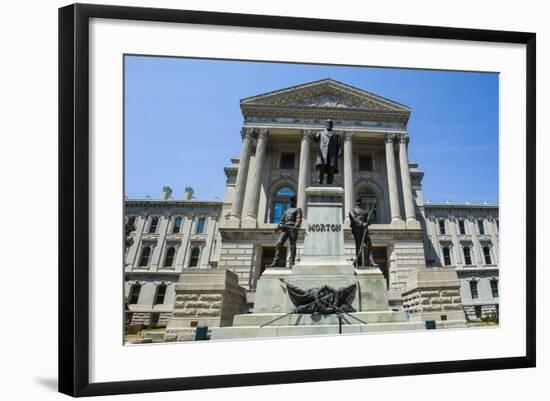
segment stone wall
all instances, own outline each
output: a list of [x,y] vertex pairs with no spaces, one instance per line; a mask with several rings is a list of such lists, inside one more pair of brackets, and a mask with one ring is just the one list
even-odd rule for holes
[[418,321],[435,320],[439,322],[446,321],[455,321],[459,326],[465,324],[465,318],[460,295],[460,282],[454,269],[445,269],[425,268],[413,273],[407,280],[407,286],[405,292],[402,293],[404,303],[403,304],[404,310],[409,313],[412,321]]
[[489,304],[487,305],[479,305],[480,311],[481,312],[479,316],[476,313],[475,306],[473,305],[464,306],[464,312],[466,316],[467,320],[479,320],[488,316],[493,315],[498,316],[498,309],[496,304]]
[[226,269],[191,269],[182,273],[175,289],[176,294],[174,308],[165,333],[164,341],[183,341],[195,339],[196,326],[216,327],[220,327],[232,325],[234,315],[246,312],[246,304],[245,289],[238,284],[238,275]]
[[172,315],[172,312],[126,312],[131,314],[130,324],[142,324],[146,325],[150,324],[153,313],[157,313],[159,316],[158,322],[154,324],[161,326],[167,325]]
[[231,271],[237,275],[238,279],[239,285],[249,290],[251,283],[251,277],[254,264],[254,244],[252,241],[242,242],[227,242],[223,241],[219,257],[218,268],[224,268]]

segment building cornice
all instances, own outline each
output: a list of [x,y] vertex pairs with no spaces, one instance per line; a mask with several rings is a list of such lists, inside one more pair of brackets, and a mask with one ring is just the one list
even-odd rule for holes
[[211,200],[161,200],[139,199],[125,199],[125,207],[149,207],[153,208],[172,207],[186,207],[190,208],[195,207],[207,207],[222,208],[223,201]]

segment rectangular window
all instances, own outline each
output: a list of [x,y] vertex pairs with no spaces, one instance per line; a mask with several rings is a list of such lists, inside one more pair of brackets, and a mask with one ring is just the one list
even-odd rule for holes
[[295,154],[293,153],[283,153],[281,154],[280,165],[280,169],[294,169],[295,161]]
[[465,224],[464,220],[459,220],[459,231],[461,235],[465,235],[466,233],[465,228]]
[[495,222],[496,223],[497,233],[499,232],[499,219],[496,219]]
[[359,170],[362,171],[373,171],[373,163],[372,156],[370,155],[359,155]]
[[482,317],[482,310],[481,306],[478,305],[474,307],[475,315],[476,318],[479,319]]
[[130,227],[133,232],[135,229],[136,216],[129,216],[127,222],[128,227]]
[[149,259],[151,251],[151,247],[147,246],[142,249],[142,252],[139,264],[140,267],[144,267],[148,266]]
[[498,280],[491,280],[490,283],[491,287],[492,295],[494,298],[498,298],[499,297],[498,284]]
[[446,266],[450,266],[452,262],[451,263],[450,249],[448,246],[444,246],[446,247],[443,247],[444,265]]
[[164,302],[166,292],[167,286],[162,284],[157,287],[157,290],[154,303],[156,305],[165,303]]
[[203,234],[205,230],[206,218],[204,217],[200,217],[197,222],[197,224],[195,233],[198,234]]
[[489,246],[485,246],[483,247],[483,251],[485,262],[485,264],[488,265],[492,264],[492,261],[490,252],[490,248]]
[[182,218],[181,216],[177,216],[174,221],[173,230],[172,228],[172,233],[179,233],[181,228],[182,222]]
[[141,287],[141,285],[137,284],[135,284],[131,286],[129,298],[129,304],[136,304],[138,303]]
[[485,233],[484,227],[484,223],[483,220],[478,220],[478,224],[479,232],[480,235],[484,235]]
[[446,234],[445,225],[445,220],[441,219],[440,221],[439,219],[439,231],[442,235]]
[[469,282],[471,295],[472,299],[477,299],[478,297],[478,292],[477,281],[476,281],[473,280]]
[[148,233],[153,234],[151,233],[156,233],[159,221],[159,217],[158,216],[154,216],[152,217],[151,218],[151,222],[149,228]]
[[465,263],[466,265],[470,265],[472,264],[471,255],[471,251],[469,247],[464,247],[464,255]]

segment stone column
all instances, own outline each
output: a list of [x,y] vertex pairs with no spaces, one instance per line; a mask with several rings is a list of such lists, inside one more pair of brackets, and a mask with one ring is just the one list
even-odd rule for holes
[[250,194],[245,205],[243,214],[245,217],[245,221],[242,226],[253,228],[257,228],[257,214],[263,166],[265,163],[265,159],[268,131],[267,129],[260,129],[256,149],[254,163],[251,172],[251,186],[249,190]]
[[390,133],[386,133],[385,138],[385,148],[389,195],[391,215],[391,220],[392,224],[402,222],[400,214],[399,199],[395,162],[394,149],[394,142],[395,134]]
[[306,189],[309,184],[310,169],[309,167],[310,163],[311,141],[311,137],[312,135],[311,130],[301,130],[301,138],[300,159],[298,183],[297,204],[298,207],[301,208],[304,214],[306,213]]
[[345,202],[344,217],[347,222],[349,218],[349,213],[353,206],[354,202],[353,173],[353,164],[352,159],[353,155],[352,146],[352,140],[353,132],[347,130],[344,134],[344,188]]
[[243,139],[236,182],[231,210],[229,217],[237,221],[237,226],[240,219],[245,191],[245,190],[251,151],[253,130],[248,128],[243,128],[242,133],[242,137]]
[[406,220],[408,225],[413,224],[417,222],[415,212],[412,190],[408,157],[407,150],[407,145],[409,137],[405,134],[399,134],[399,154],[403,196]]

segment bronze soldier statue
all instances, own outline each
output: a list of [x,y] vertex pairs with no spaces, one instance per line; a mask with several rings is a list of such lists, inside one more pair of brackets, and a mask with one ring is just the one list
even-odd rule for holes
[[355,241],[356,256],[354,264],[355,267],[364,266],[364,258],[366,255],[366,266],[376,266],[372,256],[372,244],[368,228],[370,224],[370,216],[375,205],[368,211],[362,208],[361,204],[362,204],[361,198],[357,198],[355,205],[349,213],[350,225]]
[[320,131],[314,134],[313,139],[317,142],[319,142],[319,146],[317,154],[316,167],[319,172],[319,184],[323,184],[325,173],[327,176],[327,184],[333,184],[334,174],[338,174],[338,159],[341,155],[341,137],[332,130],[334,124],[332,120],[328,119],[326,122],[326,127],[324,131]]
[[296,207],[296,197],[292,196],[290,199],[291,207],[284,212],[282,217],[278,224],[277,231],[282,231],[277,243],[275,255],[272,264],[265,267],[275,267],[280,266],[280,257],[284,244],[288,238],[290,251],[289,263],[289,267],[293,266],[295,262],[296,252],[296,243],[302,219],[302,209]]

